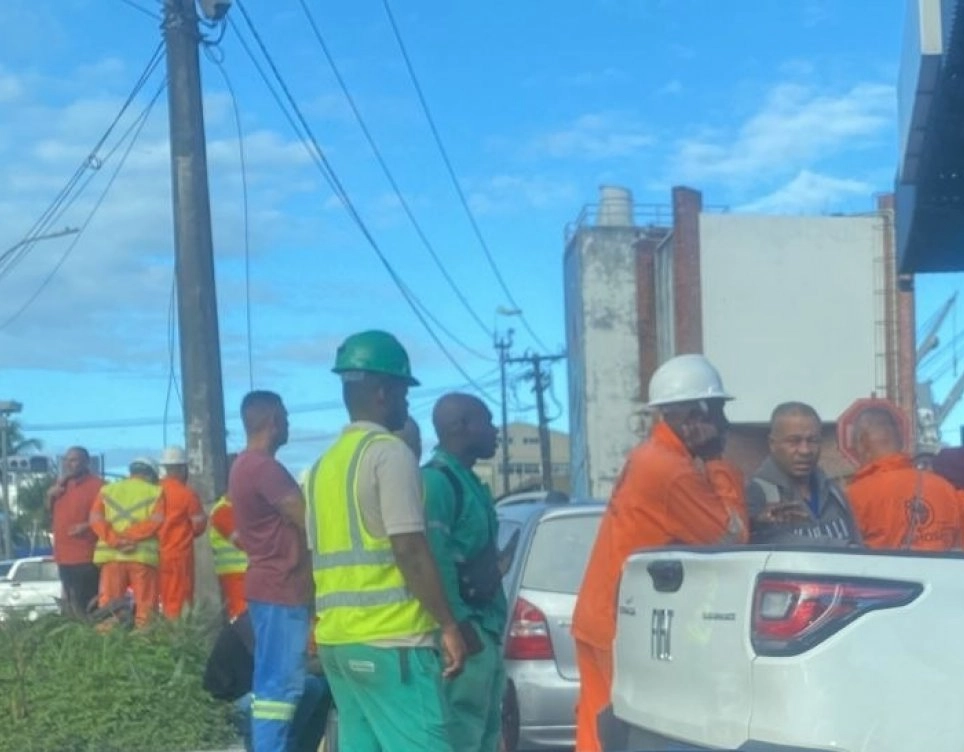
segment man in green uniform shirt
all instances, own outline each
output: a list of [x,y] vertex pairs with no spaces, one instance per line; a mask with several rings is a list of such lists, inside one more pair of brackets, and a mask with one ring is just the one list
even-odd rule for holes
[[429,543],[438,566],[448,602],[465,638],[468,655],[462,673],[445,684],[445,692],[450,705],[448,725],[453,746],[456,750],[495,752],[499,747],[501,720],[501,704],[505,681],[501,642],[507,615],[507,602],[502,588],[497,549],[497,522],[491,492],[471,470],[477,461],[494,457],[498,433],[493,425],[491,413],[482,401],[470,395],[452,393],[442,397],[434,408],[433,421],[439,443],[431,459],[422,470]]

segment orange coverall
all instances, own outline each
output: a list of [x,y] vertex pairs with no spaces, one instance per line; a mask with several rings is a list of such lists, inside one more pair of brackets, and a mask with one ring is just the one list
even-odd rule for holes
[[165,519],[159,533],[160,554],[159,591],[161,610],[165,617],[172,619],[178,618],[184,606],[192,602],[194,595],[194,538],[202,534],[206,526],[206,517],[198,495],[187,485],[174,477],[166,477],[160,481],[166,501]]
[[926,551],[944,551],[960,547],[964,528],[964,504],[959,494],[951,484],[937,474],[915,468],[910,457],[904,454],[891,454],[870,463],[858,470],[847,489],[852,509],[866,545],[871,548],[884,549],[908,549]]
[[739,469],[722,460],[707,461],[701,469],[682,442],[666,424],[660,423],[654,427],[651,437],[632,452],[617,484],[600,526],[574,610],[572,632],[575,639],[580,681],[580,693],[576,710],[577,731],[576,752],[596,752],[601,749],[597,733],[597,716],[610,702],[613,668],[612,642],[615,636],[618,585],[624,563],[633,551],[642,547],[658,547],[675,544],[691,545],[747,542],[749,528],[744,499],[744,481]]
[[[157,608],[158,592],[158,568],[147,564],[128,561],[105,562],[101,567],[98,604],[102,608],[112,601],[124,597],[129,586],[133,594],[135,609],[135,627],[142,628],[147,624]],[[157,536],[163,521],[165,499],[163,492],[155,504],[148,519],[128,526],[120,536],[105,516],[105,504],[102,495],[98,495],[92,506],[90,516],[90,526],[97,537],[113,548],[118,548],[123,540],[137,543]]]
[[[219,581],[228,618],[233,619],[246,611],[245,588],[245,576],[243,572],[218,575]],[[232,504],[226,504],[214,510],[210,518],[210,524],[215,529],[225,538],[229,540],[240,549]]]

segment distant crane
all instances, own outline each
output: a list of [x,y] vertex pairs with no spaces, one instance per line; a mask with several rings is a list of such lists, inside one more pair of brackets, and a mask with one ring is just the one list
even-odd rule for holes
[[[941,447],[941,427],[964,394],[964,372],[957,379],[942,402],[935,402],[931,381],[918,381],[916,392],[917,399],[918,451],[925,453],[936,453]],[[956,291],[941,307],[921,340],[916,353],[916,364],[918,369],[925,358],[940,345],[939,330],[956,304],[957,296]],[[957,343],[953,340],[949,346],[956,347]]]

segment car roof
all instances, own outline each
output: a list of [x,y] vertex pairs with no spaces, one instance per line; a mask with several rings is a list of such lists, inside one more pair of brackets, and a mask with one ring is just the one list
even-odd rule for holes
[[534,517],[547,518],[563,517],[587,513],[601,513],[607,504],[598,500],[591,499],[587,500],[579,499],[575,500],[522,500],[495,507],[498,518],[524,523]]
[[0,560],[0,565],[9,565],[11,566],[19,562],[30,563],[41,563],[54,561],[53,557],[49,556],[31,556],[29,557],[24,557],[13,559]]

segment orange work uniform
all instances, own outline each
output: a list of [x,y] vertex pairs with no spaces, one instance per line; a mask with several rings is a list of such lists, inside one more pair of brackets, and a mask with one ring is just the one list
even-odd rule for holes
[[598,714],[609,704],[613,674],[612,642],[615,636],[618,584],[625,561],[634,550],[643,547],[658,547],[675,544],[691,545],[747,542],[749,526],[744,500],[744,481],[739,469],[722,460],[707,461],[701,469],[677,435],[663,422],[654,427],[651,437],[631,453],[603,517],[578,596],[573,617],[572,633],[575,639],[580,681],[580,691],[576,714],[578,752],[596,752],[601,749],[596,726]]
[[[246,611],[245,589],[245,574],[243,570],[239,572],[230,572],[218,573],[218,577],[226,612],[229,619],[235,618]],[[210,521],[211,528],[219,533],[224,540],[229,541],[238,549],[242,550],[238,540],[233,507],[230,503],[218,503],[211,514]],[[217,554],[215,564],[217,569]]]
[[[125,525],[119,533],[110,521],[106,506],[116,504],[111,500],[105,500],[105,494],[110,493],[120,484],[112,484],[103,488],[92,505],[89,520],[90,527],[100,541],[98,545],[114,551],[101,566],[98,605],[102,608],[112,601],[125,597],[128,587],[132,591],[135,609],[135,626],[140,628],[146,625],[156,610],[158,595],[158,576],[156,538],[163,522],[165,501],[163,491],[158,487],[139,481],[148,491],[152,489],[155,500],[145,518]],[[126,520],[131,518],[130,514],[122,512],[119,519]],[[138,480],[133,478],[119,483]],[[95,562],[99,558],[95,550]]]
[[944,551],[960,547],[964,525],[964,505],[959,494],[948,481],[934,473],[917,469],[908,455],[895,453],[871,462],[858,470],[847,490],[855,518],[867,547],[881,549],[909,549],[927,551]]
[[165,617],[172,619],[178,618],[184,606],[193,602],[194,592],[194,538],[202,534],[206,526],[206,517],[198,495],[188,485],[173,477],[166,477],[160,481],[166,501],[165,519],[159,533],[160,552],[159,591],[161,610]]

